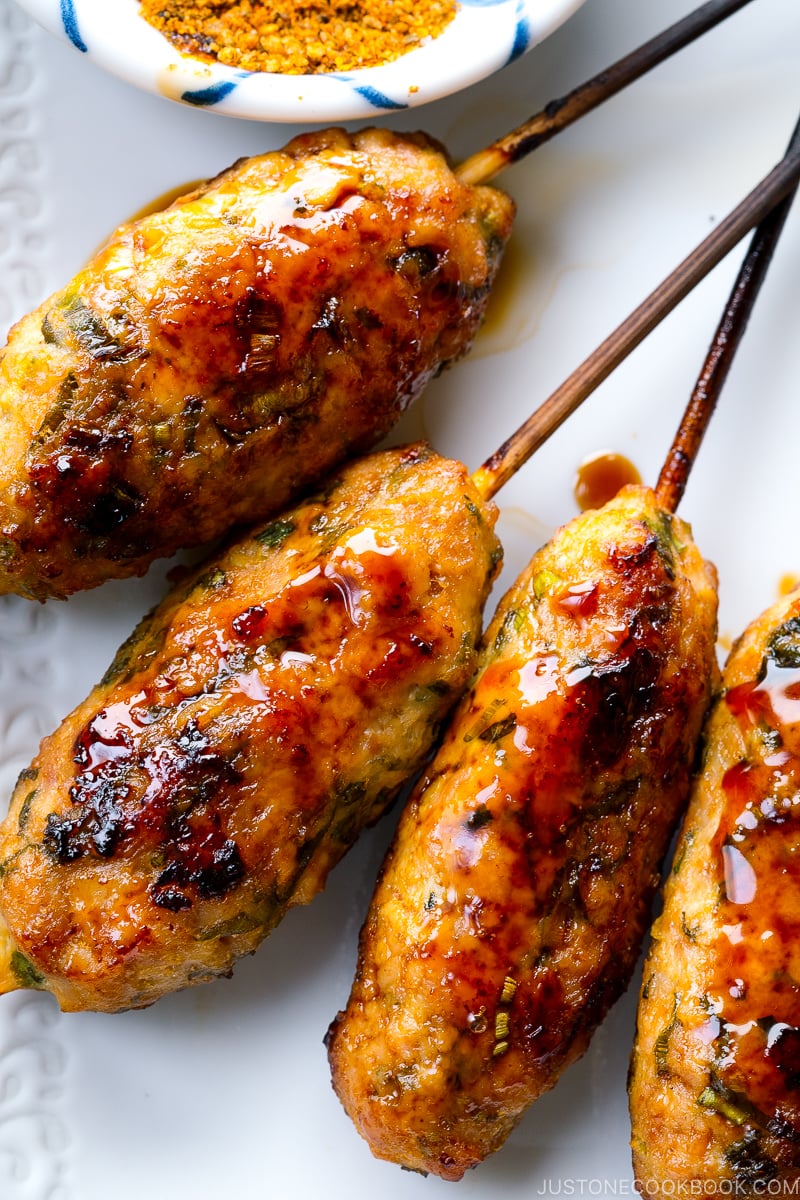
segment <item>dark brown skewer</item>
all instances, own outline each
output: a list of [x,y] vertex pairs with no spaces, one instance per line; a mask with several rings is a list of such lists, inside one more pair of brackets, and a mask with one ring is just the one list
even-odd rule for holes
[[501,487],[658,324],[727,253],[782,200],[796,188],[800,177],[800,148],[793,145],[792,150],[717,227],[551,395],[473,475],[473,481],[484,498],[492,498]]
[[[761,222],[754,234],[732,290],[729,299],[673,442],[660,473],[655,490],[660,503],[666,509],[674,512],[682,499],[690,473],[729,370],[748,323],[754,305],[797,191],[796,187]],[[786,153],[800,148],[800,124],[799,120]]]
[[747,4],[751,0],[710,0],[660,34],[561,98],[550,101],[542,110],[511,132],[465,160],[455,172],[463,182],[472,185],[488,182],[506,167],[519,160],[577,120]]

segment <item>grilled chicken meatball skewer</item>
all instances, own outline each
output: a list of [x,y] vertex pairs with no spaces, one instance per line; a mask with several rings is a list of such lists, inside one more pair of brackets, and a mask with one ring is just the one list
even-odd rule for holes
[[702,1183],[723,1195],[763,1194],[800,1179],[800,892],[797,871],[800,770],[800,595],[796,592],[771,607],[750,626],[734,648],[724,671],[721,691],[706,730],[704,755],[667,885],[664,910],[653,927],[653,944],[645,965],[630,1088],[635,1176],[651,1195],[676,1195],[676,1187]]
[[514,214],[511,199],[491,188],[471,188],[458,182],[439,147],[423,135],[402,136],[375,129],[353,134],[331,129],[294,139],[283,150],[245,160],[163,210],[120,228],[81,273],[14,328],[0,363],[0,589],[34,597],[63,596],[113,577],[142,573],[154,558],[217,536],[233,525],[275,512],[346,457],[367,450],[386,433],[435,372],[466,351],[478,327]]
[[483,167],[467,163],[469,183],[453,172],[441,147],[423,134],[400,135],[374,129],[351,135],[334,129],[299,137],[277,152],[246,159],[162,211],[120,227],[101,251],[64,287],[16,325],[0,358],[0,590],[43,600],[144,571],[154,558],[215,538],[233,525],[273,515],[340,462],[377,444],[434,374],[467,351],[475,335],[512,222],[514,205],[506,195],[480,184],[482,175],[528,152],[535,142],[588,110],[747,1],[716,0],[566,100],[557,116],[534,119],[490,151]]
[[[696,779],[643,975],[630,1080],[633,1160],[637,1183],[651,1195],[675,1195],[678,1188],[742,1195],[780,1191],[800,1180],[800,956],[800,889],[795,858],[798,848],[797,805],[800,783],[800,596],[796,590],[756,619],[733,648],[705,734],[702,767]],[[787,199],[768,222],[776,240],[792,199]]]
[[[494,506],[461,465],[416,447],[375,455],[349,467],[316,496],[234,544],[167,596],[122,648],[103,681],[44,744],[30,768],[22,773],[0,832],[0,991],[28,985],[52,991],[63,1008],[112,1010],[148,1004],[166,993],[229,971],[236,958],[253,950],[291,905],[309,901],[363,826],[376,819],[429,754],[440,721],[473,675],[483,604],[499,559]],[[751,196],[641,309],[641,322],[653,324],[748,229],[785,184],[775,174]],[[598,380],[606,374],[607,350],[594,366]],[[626,334],[630,348],[640,339],[635,321]]]
[[[346,1009],[332,1022],[328,1042],[333,1084],[346,1110],[376,1156],[454,1181],[501,1146],[526,1109],[587,1047],[597,1025],[628,984],[641,948],[662,859],[689,792],[696,743],[715,682],[716,573],[697,551],[689,528],[673,511],[761,280],[750,255],[748,282],[736,290],[656,490],[628,486],[611,502],[568,523],[537,555],[503,599],[484,637],[476,680],[457,709],[442,745],[403,813],[362,929],[356,977]],[[474,477],[484,497],[490,496],[516,456],[513,443]]]

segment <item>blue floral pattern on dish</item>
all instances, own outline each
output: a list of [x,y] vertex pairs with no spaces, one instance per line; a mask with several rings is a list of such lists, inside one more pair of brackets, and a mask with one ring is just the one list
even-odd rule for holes
[[[200,107],[213,106],[219,103],[229,96],[238,87],[238,80],[232,79],[217,82],[206,87],[193,90],[185,90],[180,97],[183,102]],[[249,72],[238,72],[240,79],[248,76]]]
[[168,99],[237,118],[291,122],[330,122],[372,117],[381,112],[401,111],[451,95],[493,74],[547,37],[586,0],[459,0],[454,17],[441,34],[384,65],[344,72],[302,76],[240,71],[220,63],[183,54],[142,17],[138,0],[17,0],[42,25],[63,38],[98,65],[141,88]]
[[523,54],[529,48],[532,38],[532,33],[529,22],[522,3],[518,1],[517,8],[517,25],[513,45],[509,56],[508,63],[512,62]]
[[83,53],[88,52],[88,47],[80,33],[73,0],[60,0],[60,15],[63,27],[67,37],[74,46]]
[[395,100],[371,85],[359,83],[351,74],[338,74],[330,76],[351,85],[353,91],[361,96],[375,109],[385,111],[400,110],[410,107],[406,102]]

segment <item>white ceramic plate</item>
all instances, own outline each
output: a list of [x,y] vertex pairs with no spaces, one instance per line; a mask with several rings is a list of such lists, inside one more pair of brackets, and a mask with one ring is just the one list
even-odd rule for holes
[[[372,1159],[332,1095],[321,1038],[348,992],[359,927],[392,819],[367,836],[335,872],[327,892],[307,909],[294,912],[255,957],[240,964],[233,979],[173,997],[147,1011],[119,1016],[62,1016],[48,996],[19,994],[0,999],[0,1197],[4,1200],[228,1200],[425,1200],[454,1195],[451,1185],[419,1178]],[[782,154],[800,104],[800,10],[795,0],[757,0],[725,26],[508,173],[507,184],[520,204],[517,229],[487,328],[470,358],[435,382],[393,438],[399,441],[427,432],[437,447],[475,466],[679,260]],[[279,145],[292,130],[209,118],[140,92],[90,66],[0,0],[0,324],[6,326],[76,270],[111,228],[175,185],[214,173],[241,154]],[[782,576],[800,571],[796,516],[800,511],[800,345],[797,337],[800,207],[792,216],[681,510],[721,574],[721,632],[730,637],[774,598]],[[618,449],[654,479],[736,270],[732,255],[546,446],[502,495],[507,584],[552,527],[575,514],[571,480],[577,463],[595,450]],[[635,1003],[630,993],[613,1011],[584,1059],[528,1114],[503,1151],[457,1185],[459,1194],[481,1200],[632,1194],[625,1085]],[[5,796],[44,734],[87,692],[139,615],[160,595],[166,567],[139,582],[115,584],[65,603],[35,606],[12,597],[0,600],[0,789]],[[461,158],[689,9],[690,0],[592,0],[553,38],[502,74],[424,111],[424,124]],[[401,113],[387,123],[408,128]]]
[[551,34],[584,0],[460,0],[455,17],[439,36],[387,65],[353,71],[302,76],[253,73],[182,55],[140,15],[139,0],[18,0],[46,28],[67,41],[85,57],[135,85],[177,101],[227,115],[272,121],[337,121],[417,106],[460,90],[506,66]]

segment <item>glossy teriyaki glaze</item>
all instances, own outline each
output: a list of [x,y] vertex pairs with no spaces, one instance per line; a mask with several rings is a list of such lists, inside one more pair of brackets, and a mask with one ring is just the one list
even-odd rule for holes
[[496,510],[479,499],[462,466],[418,446],[372,456],[346,469],[325,491],[238,542],[169,595],[121,649],[104,680],[48,740],[19,782],[0,833],[0,910],[8,927],[0,967],[0,990],[33,985],[53,991],[63,1008],[115,1009],[148,1004],[164,993],[229,971],[236,957],[253,950],[291,905],[310,901],[363,826],[377,818],[428,753],[440,722],[472,675],[484,601],[501,553],[492,529]]
[[666,1195],[677,1180],[701,1180],[716,1187],[735,1185],[739,1192],[755,1192],[800,1176],[800,601],[796,594],[780,601],[750,627],[732,653],[723,678],[723,692],[710,719],[703,771],[696,784],[645,974],[631,1092],[635,1161],[639,1178],[656,1181]]
[[714,678],[715,574],[699,555],[686,525],[661,510],[648,489],[628,487],[604,509],[579,516],[540,551],[503,601],[485,636],[477,679],[457,711],[441,749],[403,815],[362,931],[358,972],[347,1007],[331,1027],[329,1049],[336,1092],[375,1154],[410,1168],[456,1179],[501,1145],[525,1109],[586,1046],[609,1006],[628,983],[644,933],[662,856],[688,791],[695,744]]
[[165,209],[120,227],[85,269],[14,327],[0,359],[0,590],[40,598],[65,595],[108,579],[142,573],[153,559],[275,512],[341,461],[376,444],[435,373],[470,348],[513,218],[513,202],[492,188],[468,188],[455,177],[440,147],[422,134],[403,136],[375,129],[351,135],[333,129],[297,138],[280,151],[242,161]]

